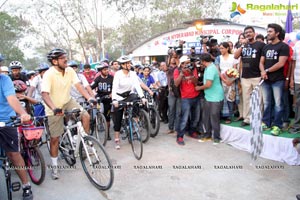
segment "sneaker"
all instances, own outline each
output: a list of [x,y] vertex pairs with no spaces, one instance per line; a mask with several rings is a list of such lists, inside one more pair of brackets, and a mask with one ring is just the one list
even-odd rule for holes
[[218,145],[220,142],[220,140],[218,139],[214,139],[213,144],[214,145]]
[[27,186],[24,188],[23,189],[23,200],[33,200],[33,195],[31,190],[31,186],[29,186],[31,185]]
[[281,129],[277,126],[273,126],[271,132],[272,135],[275,136],[279,136],[281,132]]
[[195,139],[199,139],[200,138],[198,133],[196,132],[192,132],[194,133],[189,134],[189,136]]
[[203,137],[198,140],[198,142],[204,142],[211,141],[212,138],[211,137],[209,134],[204,134]]
[[177,144],[182,145],[182,146],[186,144],[185,143],[182,137],[178,137],[180,138],[177,138]]
[[263,130],[265,131],[266,130],[270,130],[271,128],[267,126],[264,122],[262,122],[262,126],[261,124]]
[[55,180],[59,179],[59,176],[57,167],[53,166],[52,165],[52,169],[51,176],[53,180]]
[[300,127],[292,127],[287,131],[292,134],[296,134],[300,133]]
[[172,134],[176,132],[174,130],[170,130],[166,133],[168,134]]

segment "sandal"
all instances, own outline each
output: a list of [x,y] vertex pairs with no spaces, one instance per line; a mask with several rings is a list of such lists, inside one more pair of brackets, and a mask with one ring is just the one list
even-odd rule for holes
[[117,138],[115,140],[115,147],[118,151],[120,148],[120,140],[121,139]]
[[234,120],[236,122],[244,120],[243,117],[239,117]]

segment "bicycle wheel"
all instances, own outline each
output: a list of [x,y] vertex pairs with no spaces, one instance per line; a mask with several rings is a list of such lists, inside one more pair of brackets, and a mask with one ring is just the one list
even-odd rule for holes
[[33,147],[28,149],[27,149],[26,153],[27,155],[25,160],[25,164],[27,168],[27,171],[31,179],[34,184],[39,185],[44,181],[45,177],[46,168],[44,158],[39,148],[37,147]]
[[113,167],[111,163],[110,159],[104,148],[98,141],[98,140],[91,136],[85,136],[83,139],[84,143],[80,142],[79,150],[79,154],[81,162],[83,169],[89,180],[97,189],[102,190],[106,190],[110,189],[112,185],[114,180],[114,176]]
[[133,153],[136,159],[139,160],[142,158],[143,152],[143,145],[142,141],[141,136],[139,133],[139,130],[137,122],[133,119],[132,122],[132,133],[130,137],[129,138]]
[[7,183],[5,174],[5,170],[1,167],[0,168],[0,188],[1,200],[3,199],[4,200],[8,200],[9,198],[9,189]]
[[160,127],[160,118],[158,113],[156,109],[152,108],[150,108],[149,111],[149,118],[152,130],[151,128],[151,131],[150,136],[153,137],[154,137],[158,134]]
[[138,121],[139,132],[142,139],[142,142],[145,143],[149,140],[150,134],[150,127],[151,127],[148,114],[144,109],[140,109],[139,112],[139,117],[138,115],[139,120]]
[[98,112],[96,116],[93,130],[94,130],[93,134],[98,141],[104,146],[105,146],[107,141],[108,133],[107,123],[104,115],[100,112]]
[[68,165],[71,166],[72,166],[76,163],[76,159],[74,154],[74,150],[72,149],[72,145],[70,139],[67,134],[63,134],[60,144],[59,149],[63,156],[63,157]]
[[50,133],[48,122],[44,122],[44,129],[43,133],[45,142],[47,146],[49,152],[50,154],[50,136],[51,138]]

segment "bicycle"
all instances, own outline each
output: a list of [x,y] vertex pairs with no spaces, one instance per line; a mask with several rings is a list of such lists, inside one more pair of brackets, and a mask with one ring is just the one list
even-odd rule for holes
[[15,117],[11,117],[12,121],[11,122],[11,126],[14,127],[18,127],[20,139],[20,147],[21,151],[20,152],[24,160],[26,169],[32,182],[37,185],[39,185],[43,182],[45,178],[46,168],[45,161],[42,153],[39,148],[41,142],[40,141],[44,128],[45,127],[37,127],[32,124],[34,123],[25,124],[21,124],[21,122],[20,118]]
[[106,145],[108,137],[109,132],[106,119],[103,113],[102,108],[103,105],[102,104],[103,99],[110,98],[107,94],[106,96],[99,98],[98,96],[97,101],[97,107],[89,105],[88,103],[84,103],[83,106],[83,108],[87,110],[90,115],[90,121],[91,135],[95,136],[95,138],[99,140],[100,143],[104,146]]
[[19,191],[21,187],[21,183],[19,182],[12,182],[11,177],[11,173],[10,169],[11,169],[9,160],[5,153],[5,152],[1,147],[0,150],[0,188],[1,200],[12,200],[12,192],[14,192]]
[[[149,120],[151,125],[151,131],[150,136],[154,138],[158,134],[160,127],[160,117],[156,107],[157,107],[155,102],[153,96],[152,96],[147,92],[146,91],[145,96],[148,102],[146,106],[144,107],[147,112],[149,116]],[[156,89],[152,89],[153,93],[154,92],[158,91]]]
[[121,129],[120,131],[121,137],[124,141],[127,137],[129,139],[128,140],[131,145],[133,153],[136,159],[139,160],[142,158],[143,152],[143,146],[142,137],[141,137],[138,123],[138,119],[134,119],[133,114],[133,107],[137,101],[129,102],[120,101],[118,102],[119,106],[119,109],[125,108],[124,109],[122,122],[121,120]]
[[[113,167],[111,163],[110,159],[104,148],[96,138],[92,136],[87,135],[84,130],[82,123],[80,119],[80,109],[74,109],[71,111],[64,111],[65,118],[72,120],[73,123],[68,123],[65,127],[65,131],[61,137],[59,145],[59,151],[62,153],[63,157],[69,166],[75,165],[77,156],[81,157],[80,158],[81,164],[86,175],[91,183],[98,189],[102,190],[106,190],[110,189],[112,185],[114,180],[114,176]],[[71,129],[76,130],[76,135],[72,135]]]
[[148,141],[150,137],[150,132],[151,132],[150,128],[151,126],[148,114],[144,108],[144,106],[140,100],[138,102],[137,100],[133,106],[137,106],[140,107],[136,110],[138,110],[138,113],[136,115],[138,119],[137,123],[138,123],[139,128],[139,132],[141,136],[143,144],[144,143],[148,142]]

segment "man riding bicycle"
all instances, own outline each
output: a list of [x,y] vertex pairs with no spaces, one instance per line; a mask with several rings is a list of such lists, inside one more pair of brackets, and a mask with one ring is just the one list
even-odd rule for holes
[[59,137],[63,134],[64,130],[64,122],[63,124],[64,117],[63,110],[70,110],[76,108],[81,109],[82,122],[85,132],[89,134],[90,128],[89,126],[90,122],[90,117],[88,113],[82,109],[82,107],[73,99],[72,99],[70,94],[71,86],[74,85],[79,92],[91,103],[95,103],[96,101],[93,97],[88,94],[81,84],[79,79],[76,73],[72,68],[68,67],[67,60],[67,54],[63,49],[55,48],[48,53],[47,58],[49,62],[53,65],[50,69],[46,71],[43,78],[42,89],[42,97],[46,105],[45,106],[46,115],[48,116],[48,121],[51,138],[50,139],[50,154],[52,162],[52,179],[57,179],[59,178],[57,166],[59,143]]
[[4,149],[9,159],[12,163],[15,168],[18,175],[22,182],[23,196],[23,200],[32,200],[33,196],[28,178],[26,174],[25,165],[24,161],[20,153],[20,149],[19,142],[18,132],[16,127],[9,127],[10,117],[12,116],[16,116],[16,113],[20,114],[21,122],[25,122],[30,120],[30,117],[22,107],[20,103],[16,97],[15,90],[14,86],[10,78],[6,75],[0,74],[0,148]]

